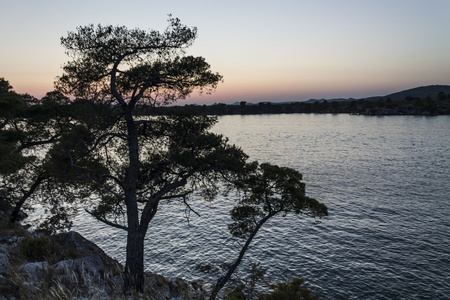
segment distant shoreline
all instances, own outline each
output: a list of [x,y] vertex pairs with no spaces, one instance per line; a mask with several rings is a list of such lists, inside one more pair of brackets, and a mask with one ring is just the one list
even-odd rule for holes
[[373,116],[388,115],[416,115],[427,116],[450,115],[450,95],[446,95],[442,97],[434,99],[430,98],[423,99],[417,98],[409,98],[405,100],[395,101],[388,99],[371,100],[337,101],[327,101],[310,103],[304,102],[280,103],[263,102],[256,104],[248,104],[242,101],[239,105],[222,103],[210,105],[192,105],[165,107],[139,106],[138,113],[144,115],[163,115],[172,110],[177,109],[189,109],[205,115],[246,115],[269,114],[283,114],[304,113],[329,114],[375,115]]
[[450,86],[444,85],[433,85],[415,88],[384,96],[371,97],[363,99],[326,99],[281,103],[271,102],[248,103],[245,101],[237,102],[233,104],[218,103],[211,105],[197,105],[193,104],[181,106],[163,107],[156,107],[143,105],[139,107],[139,113],[145,115],[153,115],[164,114],[169,110],[184,108],[190,109],[206,115],[244,115],[267,114],[315,113],[319,113],[367,115],[423,115],[427,116],[446,115],[450,115]]

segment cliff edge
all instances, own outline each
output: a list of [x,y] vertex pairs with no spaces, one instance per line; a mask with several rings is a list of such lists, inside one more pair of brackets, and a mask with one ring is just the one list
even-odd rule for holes
[[103,250],[76,232],[68,232],[50,236],[30,232],[21,226],[8,224],[8,211],[0,211],[0,300],[25,299],[145,299],[165,299],[182,300],[205,299],[205,293],[200,282],[188,282],[180,278],[170,279],[154,273],[146,272],[145,288],[143,293],[132,293],[124,294],[123,290],[124,282],[122,276],[123,266],[117,261],[106,255]]

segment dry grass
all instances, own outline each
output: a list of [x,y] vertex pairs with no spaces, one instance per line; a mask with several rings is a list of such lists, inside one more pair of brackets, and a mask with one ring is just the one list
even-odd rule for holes
[[13,236],[24,237],[29,235],[28,231],[19,224],[11,224],[8,220],[2,219],[0,217],[0,237],[9,237]]

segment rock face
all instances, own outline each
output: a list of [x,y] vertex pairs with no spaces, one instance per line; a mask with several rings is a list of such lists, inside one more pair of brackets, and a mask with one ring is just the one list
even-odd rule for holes
[[157,274],[146,273],[145,287],[143,295],[124,296],[123,292],[122,266],[115,260],[106,255],[101,249],[75,232],[69,232],[49,237],[53,248],[50,261],[26,262],[14,267],[11,261],[11,253],[19,248],[16,242],[11,244],[9,239],[0,244],[0,300],[7,299],[87,299],[168,299],[179,300],[204,299],[205,295],[201,285],[197,283],[190,283],[180,279],[169,279]]
[[47,261],[41,262],[35,262],[29,263],[22,265],[18,268],[18,275],[23,279],[22,284],[25,289],[31,292],[35,290],[40,288],[43,284],[43,280],[48,272],[49,269],[49,265]]
[[4,274],[9,268],[10,267],[9,256],[9,248],[6,246],[8,245],[0,244],[0,274]]

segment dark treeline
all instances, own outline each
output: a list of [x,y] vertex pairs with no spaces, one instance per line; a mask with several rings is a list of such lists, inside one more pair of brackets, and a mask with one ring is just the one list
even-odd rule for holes
[[[240,115],[263,114],[315,113],[344,113],[370,115],[450,115],[450,94],[441,93],[435,97],[428,96],[424,98],[408,96],[401,100],[393,100],[389,97],[381,97],[377,99],[363,99],[351,101],[331,101],[301,102],[281,103],[261,102],[257,104],[249,104],[244,101],[237,105],[235,104],[229,105],[221,103],[210,105],[184,105],[205,115]],[[170,108],[165,107],[153,108],[141,106],[140,110],[142,114],[149,114],[150,110],[154,114],[162,114]]]

